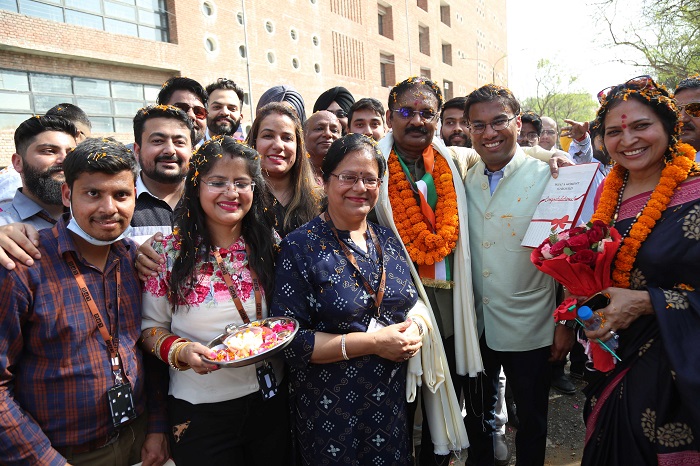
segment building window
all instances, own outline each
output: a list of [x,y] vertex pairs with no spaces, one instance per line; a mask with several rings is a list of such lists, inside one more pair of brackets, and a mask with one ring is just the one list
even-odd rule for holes
[[427,79],[431,79],[431,71],[429,68],[425,68],[421,67],[420,70],[420,76]]
[[321,72],[321,65],[319,63],[315,63],[314,66],[314,71],[318,74],[322,73]]
[[393,26],[392,7],[389,5],[378,3],[378,33],[383,36],[388,38],[393,39]]
[[210,1],[204,1],[201,6],[201,10],[205,17],[211,17],[215,15],[216,11],[214,3]]
[[265,28],[267,32],[271,34],[274,33],[274,29],[275,30],[273,22],[269,20],[268,19],[265,23]]
[[239,53],[239,56],[242,58],[246,58],[247,56],[247,51],[245,45],[240,45],[238,49]]
[[44,114],[50,108],[60,103],[71,103],[77,105],[88,114],[93,125],[93,131],[98,133],[124,132],[129,133],[133,131],[133,118],[139,108],[155,102],[160,86],[109,80],[22,72],[0,69],[0,130],[14,130],[21,122],[34,115]]
[[430,55],[429,29],[427,26],[419,26],[418,38],[419,42],[419,51],[424,54]]
[[453,89],[453,82],[447,80],[443,80],[443,92],[444,98],[446,101],[452,99],[454,90]]
[[394,61],[395,63],[394,55],[380,53],[380,82],[382,87],[392,87],[396,81],[395,72],[395,68]]
[[452,48],[451,44],[445,43],[443,43],[441,48],[442,50],[442,62],[449,65],[452,65]]
[[428,11],[428,0],[417,0],[417,6],[422,9],[426,11]]
[[312,42],[314,46],[318,47],[320,43],[320,40],[318,36],[316,35],[315,34],[312,38]]
[[441,22],[447,26],[451,26],[450,15],[450,8],[449,4],[441,3],[440,8],[440,14]]
[[298,39],[298,33],[296,29],[295,28],[291,28],[290,31],[290,36],[293,41],[297,41]]
[[298,58],[297,57],[293,57],[292,60],[292,67],[295,69],[299,69],[300,67],[300,62]]
[[276,57],[274,52],[272,51],[268,51],[266,55],[268,63],[273,64],[276,62]]
[[[16,1],[0,0],[0,10],[7,10],[39,18],[96,29],[118,34],[124,34],[156,41],[169,42],[168,13],[165,0],[140,1],[136,2],[132,1],[130,5],[106,0],[77,1],[63,0],[50,0],[54,5],[38,1],[22,0]],[[201,6],[204,12],[204,4],[209,4],[215,13],[212,2],[207,1]]]
[[244,16],[242,12],[240,11],[238,11],[236,16],[238,24],[241,25],[245,24],[244,23]]
[[205,46],[205,50],[209,53],[215,53],[217,52],[219,47],[218,42],[218,41],[214,36],[208,35],[209,36],[205,36],[205,40],[204,44]]

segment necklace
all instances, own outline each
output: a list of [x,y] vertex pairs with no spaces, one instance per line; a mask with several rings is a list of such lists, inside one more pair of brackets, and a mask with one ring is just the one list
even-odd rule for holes
[[[672,151],[675,155],[667,164],[663,170],[659,181],[643,208],[637,214],[623,236],[622,242],[616,255],[612,274],[614,287],[629,288],[631,271],[640,248],[668,206],[677,187],[686,180],[692,170],[696,168],[694,160],[695,152],[693,148],[687,144],[681,143],[674,146]],[[609,225],[617,221],[623,196],[629,177],[629,171],[617,163],[606,179],[599,204],[591,220],[600,220]]]

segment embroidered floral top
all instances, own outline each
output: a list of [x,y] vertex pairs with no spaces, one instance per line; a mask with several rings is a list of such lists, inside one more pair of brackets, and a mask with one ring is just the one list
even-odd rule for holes
[[[182,303],[173,315],[168,299],[169,281],[175,259],[179,253],[179,237],[170,234],[160,242],[153,243],[154,249],[166,259],[166,271],[149,279],[143,290],[143,317],[142,328],[163,327],[182,337],[205,344],[220,335],[230,322],[240,326],[243,322],[235,306],[213,254],[197,263],[198,277],[196,285],[187,291],[185,300],[189,308]],[[180,372],[170,368],[170,385],[169,394],[194,404],[222,401],[238,398],[257,391],[258,385],[254,365],[241,368],[230,368],[213,372],[205,378],[191,371]],[[248,264],[244,237],[240,238],[227,248],[218,249],[224,264],[231,274],[236,291],[250,320],[255,320],[255,302],[252,281]],[[281,362],[273,364],[281,381]],[[263,317],[267,317],[267,307],[263,296]]]

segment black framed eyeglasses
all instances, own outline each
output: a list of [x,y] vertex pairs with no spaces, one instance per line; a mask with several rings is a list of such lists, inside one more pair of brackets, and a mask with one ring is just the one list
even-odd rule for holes
[[171,105],[182,110],[186,113],[191,109],[196,118],[201,120],[207,118],[208,113],[205,107],[194,105],[196,106],[190,106],[188,103],[178,102]]
[[526,133],[521,133],[520,136],[521,139],[525,139],[531,142],[533,142],[537,140],[540,136],[535,132],[530,132]]
[[417,113],[423,121],[433,121],[438,114],[432,110],[415,110],[411,108],[405,107],[400,108],[392,110],[401,118],[407,120],[411,120]]
[[656,88],[657,86],[652,77],[648,75],[642,75],[630,79],[624,83],[608,87],[598,92],[597,97],[600,104],[605,100],[611,97],[611,93],[617,89],[616,94],[620,90],[632,88],[639,91],[649,88]]
[[687,115],[693,118],[697,118],[700,117],[700,102],[692,102],[682,105],[678,105],[678,110],[680,115],[685,111]]
[[509,126],[510,122],[518,116],[514,116],[510,118],[506,118],[498,119],[489,123],[470,123],[469,127],[471,134],[480,134],[485,131],[487,126],[491,126],[494,131],[500,131],[505,129]]

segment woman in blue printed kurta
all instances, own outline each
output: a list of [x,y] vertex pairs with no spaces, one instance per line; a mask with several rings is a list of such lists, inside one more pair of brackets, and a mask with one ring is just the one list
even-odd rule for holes
[[[400,243],[390,230],[367,222],[365,217],[377,201],[379,181],[385,169],[385,163],[368,138],[358,135],[350,135],[333,144],[324,162],[324,185],[328,198],[328,211],[286,237],[277,263],[275,291],[271,314],[291,316],[299,320],[301,330],[284,353],[291,369],[298,452],[303,464],[411,465],[410,436],[406,413],[406,360],[417,352],[421,343],[419,325],[405,318],[418,299]],[[362,278],[373,291],[378,291],[384,262],[385,292],[377,312],[374,298],[382,293],[369,294]],[[350,255],[356,259],[357,268],[350,262]],[[347,254],[339,241],[348,246]]]

